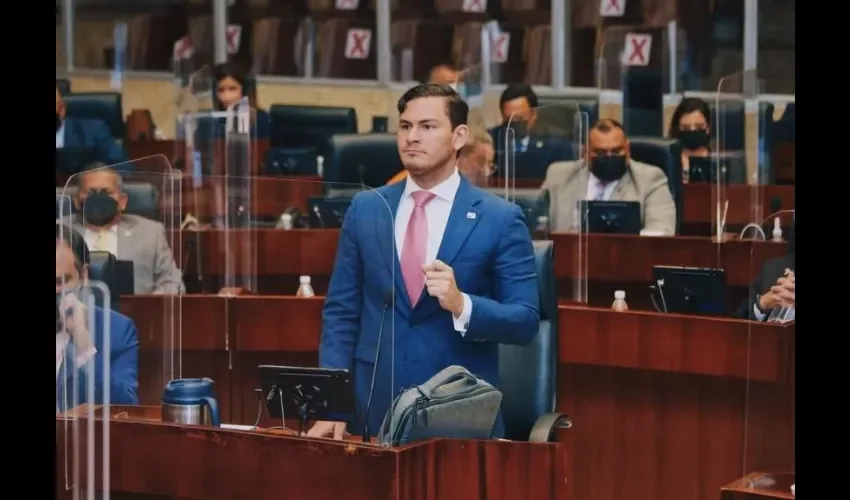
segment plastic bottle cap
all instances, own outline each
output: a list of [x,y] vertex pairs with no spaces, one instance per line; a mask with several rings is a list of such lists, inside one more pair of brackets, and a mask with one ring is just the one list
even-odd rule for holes
[[621,290],[616,290],[614,296],[616,301],[617,300],[624,300],[625,298],[625,291]]
[[303,275],[299,277],[300,284],[310,284],[311,280],[310,276],[304,275]]

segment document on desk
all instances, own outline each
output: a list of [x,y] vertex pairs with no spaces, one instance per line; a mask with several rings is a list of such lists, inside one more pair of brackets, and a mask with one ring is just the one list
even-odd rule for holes
[[251,431],[255,430],[255,427],[250,425],[228,424],[221,424],[222,429],[232,430],[247,431]]

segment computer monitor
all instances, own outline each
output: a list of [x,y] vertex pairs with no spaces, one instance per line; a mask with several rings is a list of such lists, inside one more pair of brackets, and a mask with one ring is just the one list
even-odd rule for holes
[[297,418],[302,431],[306,429],[307,422],[319,420],[328,421],[350,421],[356,414],[356,407],[350,371],[343,369],[330,369],[303,367],[260,365],[259,370],[262,397],[270,417],[283,421],[287,418]]
[[[728,167],[727,162],[722,159],[708,156],[704,157],[691,156],[688,159],[689,164],[688,181],[696,183],[717,183],[728,184]],[[718,167],[720,171],[720,178],[718,181]]]
[[725,273],[724,269],[669,266],[653,266],[653,279],[658,297],[656,304],[666,313],[716,315],[724,315],[726,311],[726,290]]
[[315,149],[305,148],[270,148],[266,154],[264,165],[266,174],[274,176],[285,175],[318,175],[317,156]]
[[640,234],[642,226],[640,203],[635,201],[618,201],[582,200],[579,207],[581,216],[581,228],[583,232],[617,234]]
[[331,198],[321,197],[308,197],[308,207],[309,211],[308,215],[309,227],[315,229],[338,229],[342,227],[344,216],[352,200],[346,197],[335,197]]
[[98,151],[91,148],[84,148],[64,147],[56,149],[55,158],[55,164],[56,174],[67,175],[72,175],[82,172],[89,165],[99,161]]

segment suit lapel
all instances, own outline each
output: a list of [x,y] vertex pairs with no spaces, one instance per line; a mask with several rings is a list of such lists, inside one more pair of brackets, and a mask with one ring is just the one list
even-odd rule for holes
[[[406,290],[396,247],[395,230],[395,218],[406,184],[406,180],[387,187],[382,196],[386,201],[386,205],[381,202],[377,208],[378,212],[374,218],[376,224],[377,244],[384,263],[387,269],[391,269],[394,280],[394,286],[396,290]],[[407,293],[396,293],[396,300],[401,299],[410,309],[411,305]],[[368,259],[369,255],[364,257]]]
[[136,246],[132,244],[132,239],[134,235],[135,227],[135,221],[130,218],[122,216],[116,229],[116,258],[119,260],[133,260],[133,252]]
[[632,174],[628,173],[622,177],[618,183],[611,196],[609,200],[616,201],[623,201],[627,200],[627,195],[631,187],[632,183],[631,179],[631,175]]
[[480,199],[466,179],[462,177],[452,206],[444,235],[436,258],[450,266],[457,256],[483,214],[476,206]]

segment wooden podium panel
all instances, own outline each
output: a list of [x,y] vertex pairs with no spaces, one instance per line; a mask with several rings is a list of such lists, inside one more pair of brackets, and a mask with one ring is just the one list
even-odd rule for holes
[[[112,407],[109,428],[111,498],[172,498],[254,500],[272,499],[349,500],[469,500],[566,499],[566,448],[558,443],[539,444],[499,441],[433,440],[396,448],[387,448],[358,442],[303,438],[263,432],[234,431],[216,428],[163,424],[154,420],[159,411],[157,407]],[[57,461],[65,456],[65,417],[58,416],[56,428]],[[57,467],[57,499],[73,498],[64,488],[64,467]],[[103,421],[96,417],[94,424],[96,450],[102,450]],[[87,442],[87,417],[78,417],[81,442]],[[86,463],[80,463],[81,477],[86,478]]]

